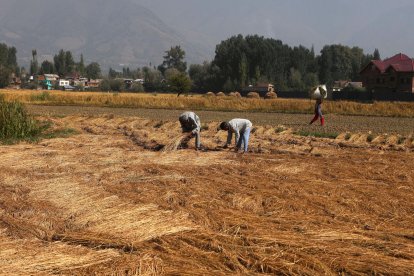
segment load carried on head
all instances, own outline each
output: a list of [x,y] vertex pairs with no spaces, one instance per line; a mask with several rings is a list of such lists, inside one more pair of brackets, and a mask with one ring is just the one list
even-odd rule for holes
[[315,87],[313,87],[310,91],[310,97],[313,99],[323,99],[327,98],[327,89],[326,85],[319,85]]

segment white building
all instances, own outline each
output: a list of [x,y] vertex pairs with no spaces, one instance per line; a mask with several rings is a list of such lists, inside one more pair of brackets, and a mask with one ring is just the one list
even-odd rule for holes
[[59,86],[61,87],[65,86],[69,86],[70,85],[70,81],[68,80],[60,79],[59,82]]

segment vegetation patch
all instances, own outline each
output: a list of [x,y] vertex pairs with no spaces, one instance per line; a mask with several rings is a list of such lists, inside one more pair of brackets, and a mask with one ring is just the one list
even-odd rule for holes
[[12,102],[5,101],[3,96],[0,94],[0,143],[7,144],[11,144],[20,141],[37,141],[40,139],[47,139],[59,137],[67,137],[77,133],[74,129],[67,128],[61,129],[52,129],[51,126],[52,126],[51,122],[40,122],[29,115],[25,107],[22,103],[16,101]]
[[41,101],[39,102],[51,101],[53,100],[53,96],[48,91],[44,91],[40,93],[35,93],[30,96],[30,100],[34,102],[36,102]]
[[33,138],[39,135],[42,130],[42,126],[28,114],[25,108],[22,103],[16,102],[9,102],[5,101],[3,95],[0,95],[0,141],[8,143],[18,140],[28,140]]

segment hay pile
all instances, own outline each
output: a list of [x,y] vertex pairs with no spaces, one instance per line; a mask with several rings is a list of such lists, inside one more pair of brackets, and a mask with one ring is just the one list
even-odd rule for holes
[[259,99],[260,97],[259,93],[255,92],[250,92],[247,94],[247,98]]
[[274,92],[268,92],[267,94],[266,92],[265,99],[275,99],[277,98],[277,94]]
[[241,97],[241,94],[239,92],[235,91],[236,92],[231,92],[230,91],[229,96],[239,98]]
[[219,92],[215,95],[218,97],[222,97],[226,96],[224,92]]
[[186,145],[189,139],[188,138],[188,134],[182,134],[172,139],[171,140],[168,144],[166,144],[162,150],[162,152],[171,152],[175,151],[183,145]]

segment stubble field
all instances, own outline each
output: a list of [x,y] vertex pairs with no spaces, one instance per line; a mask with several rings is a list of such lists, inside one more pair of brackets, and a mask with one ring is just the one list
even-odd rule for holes
[[227,135],[216,130],[218,121],[205,123],[201,139],[207,151],[195,151],[192,139],[188,149],[163,150],[181,134],[177,120],[168,121],[113,115],[43,116],[42,120],[51,120],[56,128],[74,128],[79,133],[70,137],[45,140],[35,144],[0,145],[0,275],[60,275],[211,275],[240,274],[331,275],[346,274],[410,275],[414,269],[414,169],[413,141],[409,138],[401,142],[386,136],[370,142],[361,134],[340,135],[336,140],[296,136],[289,129],[281,131],[275,126],[257,123],[251,137],[250,153],[242,155],[221,148]]

